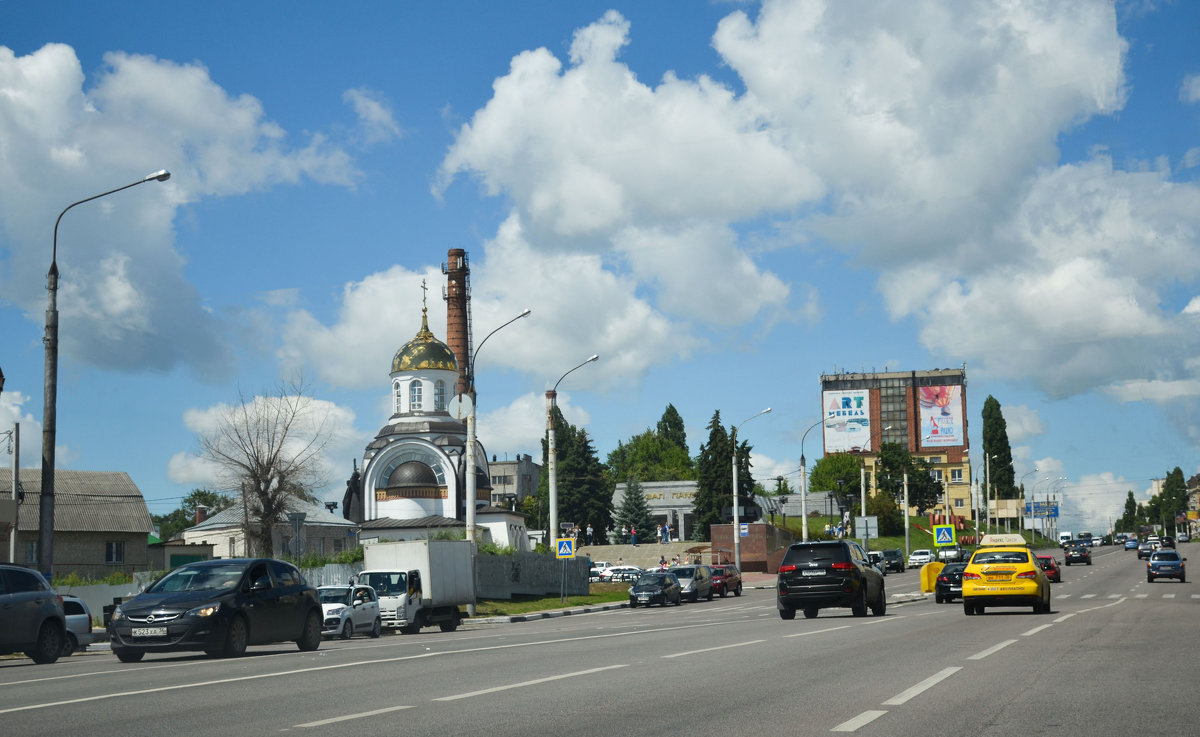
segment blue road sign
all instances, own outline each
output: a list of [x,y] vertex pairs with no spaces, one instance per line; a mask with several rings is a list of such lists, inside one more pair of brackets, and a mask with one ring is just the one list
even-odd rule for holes
[[574,546],[574,538],[558,538],[556,541],[556,558],[561,559],[572,559],[575,557]]
[[935,535],[935,546],[952,546],[956,544],[954,527],[951,525],[938,525],[933,527]]

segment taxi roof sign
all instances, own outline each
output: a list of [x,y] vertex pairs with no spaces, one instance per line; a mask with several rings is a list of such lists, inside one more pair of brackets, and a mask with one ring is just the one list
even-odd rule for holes
[[982,546],[1019,546],[1028,547],[1028,541],[1021,535],[1013,533],[1007,534],[989,534],[982,537],[980,544]]

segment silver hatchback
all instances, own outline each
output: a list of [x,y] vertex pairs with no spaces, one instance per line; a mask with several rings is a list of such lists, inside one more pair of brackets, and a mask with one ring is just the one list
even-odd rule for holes
[[714,592],[711,570],[708,565],[698,564],[688,564],[690,565],[673,566],[667,570],[675,575],[681,585],[681,598],[695,602],[702,598],[712,601]]
[[0,563],[0,655],[21,651],[36,663],[43,664],[53,663],[62,653],[65,631],[65,620],[62,600],[38,571],[18,566]]

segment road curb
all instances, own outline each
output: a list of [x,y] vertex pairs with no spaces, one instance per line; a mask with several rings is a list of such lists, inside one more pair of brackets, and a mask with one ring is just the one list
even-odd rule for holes
[[471,618],[465,621],[472,623],[515,623],[567,616],[587,614],[624,608],[628,608],[628,602],[615,602],[608,604],[591,606],[561,610],[555,610],[505,616],[478,618]]

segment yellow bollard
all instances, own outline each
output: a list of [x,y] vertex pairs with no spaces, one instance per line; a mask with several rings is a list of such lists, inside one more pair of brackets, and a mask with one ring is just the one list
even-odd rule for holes
[[930,593],[935,592],[936,580],[945,564],[941,562],[935,561],[923,565],[920,570],[921,587],[922,593]]

